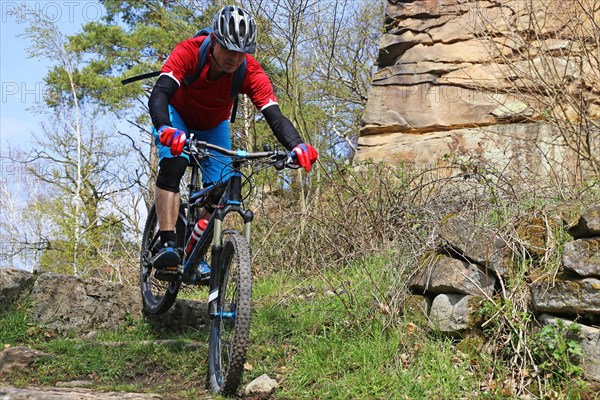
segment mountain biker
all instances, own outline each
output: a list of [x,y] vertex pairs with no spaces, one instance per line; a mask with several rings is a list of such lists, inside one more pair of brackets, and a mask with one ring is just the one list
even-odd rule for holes
[[[151,94],[148,105],[153,125],[154,141],[158,148],[159,168],[155,191],[155,202],[160,232],[161,248],[152,262],[158,277],[168,278],[179,273],[180,256],[175,247],[175,228],[180,204],[179,185],[189,161],[188,155],[182,152],[190,133],[196,138],[231,150],[231,139],[229,133],[229,120],[233,103],[230,96],[232,89],[232,75],[246,59],[246,72],[239,92],[247,95],[255,106],[260,110],[279,142],[296,155],[296,162],[308,172],[318,157],[317,149],[303,141],[294,126],[281,112],[270,81],[261,66],[249,53],[255,53],[257,32],[255,21],[248,12],[238,6],[224,6],[214,17],[210,36],[200,36],[185,40],[176,46],[165,63]],[[201,161],[203,187],[226,180],[230,173],[227,157],[211,151],[211,157]],[[204,40],[210,40],[208,59],[198,78],[190,84],[184,84],[184,78],[195,73],[199,63],[198,58],[199,47]]]

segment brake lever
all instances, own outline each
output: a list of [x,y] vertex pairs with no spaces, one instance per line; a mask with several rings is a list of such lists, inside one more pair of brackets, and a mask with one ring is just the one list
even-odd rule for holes
[[277,160],[273,165],[276,170],[280,171],[286,168],[286,163],[282,160]]
[[201,142],[195,141],[191,138],[186,141],[186,145],[184,148],[183,152],[189,156],[194,156],[196,160],[203,160],[209,158],[208,152],[206,148],[206,142]]
[[294,158],[295,153],[291,153],[287,159],[285,163],[285,166],[288,168],[292,169],[296,169],[300,168],[300,165],[295,163],[295,156]]
[[295,169],[296,169],[300,167],[299,165],[295,164],[294,160],[293,153],[289,153],[287,157],[285,158],[277,158],[273,164],[272,164],[276,169],[280,171],[286,168]]

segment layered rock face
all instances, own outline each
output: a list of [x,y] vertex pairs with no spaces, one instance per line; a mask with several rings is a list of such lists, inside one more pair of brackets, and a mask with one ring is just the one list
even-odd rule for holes
[[[364,116],[356,161],[370,160],[400,163],[432,164],[449,155],[469,155],[497,163],[514,165],[515,170],[529,170],[535,175],[548,173],[557,169],[574,170],[578,159],[571,144],[565,145],[559,123],[547,123],[548,118],[569,123],[582,118],[582,111],[588,119],[599,115],[595,85],[597,80],[592,57],[586,57],[585,40],[595,30],[585,26],[585,18],[577,17],[569,7],[571,3],[523,0],[490,1],[484,0],[388,0],[386,28],[381,40],[378,70],[375,74]],[[571,106],[559,96],[586,91],[586,104],[580,109]]]

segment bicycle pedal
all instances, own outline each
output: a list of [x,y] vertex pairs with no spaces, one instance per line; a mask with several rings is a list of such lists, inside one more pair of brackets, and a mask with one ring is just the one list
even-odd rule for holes
[[199,276],[198,281],[197,279],[198,284],[204,286],[208,286],[209,284],[210,278],[210,274],[206,275],[203,275]]
[[168,281],[175,281],[181,276],[183,272],[183,268],[180,266],[168,266],[155,270],[154,277],[159,280]]
[[210,274],[203,274],[198,272],[200,271],[196,271],[196,272],[187,277],[184,275],[182,279],[184,282],[195,285],[202,286],[208,286],[210,277]]

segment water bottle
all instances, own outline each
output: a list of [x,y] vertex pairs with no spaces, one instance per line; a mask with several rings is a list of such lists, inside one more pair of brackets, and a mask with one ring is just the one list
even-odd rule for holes
[[194,246],[202,235],[208,224],[208,220],[206,219],[200,219],[195,226],[186,248],[186,255],[190,254]]

